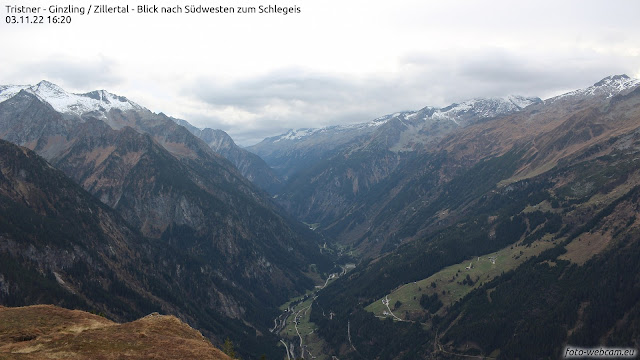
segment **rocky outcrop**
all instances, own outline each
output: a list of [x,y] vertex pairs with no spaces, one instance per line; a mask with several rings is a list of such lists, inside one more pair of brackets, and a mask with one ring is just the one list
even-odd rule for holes
[[262,158],[236,145],[232,138],[225,131],[208,128],[200,129],[195,127],[184,120],[172,118],[177,124],[183,126],[193,134],[202,140],[216,153],[230,161],[240,172],[245,177],[260,188],[272,194],[277,193],[281,188],[283,183],[280,179]]

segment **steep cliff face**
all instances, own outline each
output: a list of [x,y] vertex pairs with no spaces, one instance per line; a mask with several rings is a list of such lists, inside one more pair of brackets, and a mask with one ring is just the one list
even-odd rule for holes
[[219,263],[219,270],[247,283],[255,281],[264,292],[278,288],[293,290],[308,282],[299,272],[314,253],[314,245],[288,226],[286,220],[273,211],[268,200],[256,193],[251,185],[232,168],[223,163],[207,162],[202,159],[179,161],[148,135],[138,133],[132,129],[113,130],[98,120],[87,120],[73,135],[74,143],[66,152],[52,160],[54,165],[62,170],[98,198],[115,209],[133,226],[141,231],[143,235],[178,245]]
[[[442,108],[426,107],[418,111],[391,114],[358,126],[344,127],[341,131],[358,131],[358,135],[351,137],[347,143],[339,145],[328,140],[319,145],[312,143],[321,139],[320,134],[338,132],[338,129],[321,129],[290,138],[285,136],[271,142],[270,146],[278,149],[278,142],[295,142],[299,146],[308,146],[307,153],[321,153],[325,147],[335,144],[331,156],[324,160],[309,163],[307,169],[296,169],[296,174],[292,176],[276,200],[302,221],[319,224],[319,229],[342,241],[350,241],[360,236],[372,226],[366,220],[371,221],[370,205],[395,194],[393,189],[397,183],[403,181],[403,168],[408,173],[422,165],[415,163],[421,154],[433,147],[449,134],[472,125],[487,122],[498,117],[519,112],[526,107],[541,103],[540,99],[511,96],[504,98],[476,99]],[[265,149],[267,140],[251,149]],[[280,145],[285,149],[289,145]]]
[[122,219],[110,209],[99,202],[30,150],[1,141],[0,176],[1,215],[2,223],[1,246],[3,284],[2,303],[19,305],[42,301],[51,301],[69,306],[78,305],[107,311],[112,316],[119,317],[126,313],[143,312],[149,304],[148,299],[138,304],[123,304],[112,306],[100,293],[85,291],[92,287],[106,291],[112,286],[126,284],[127,289],[141,299],[140,283],[134,274],[125,270],[126,266],[141,261],[145,241],[129,228]]
[[245,177],[260,188],[272,194],[276,193],[281,189],[283,182],[266,163],[258,156],[236,145],[232,138],[225,131],[208,128],[200,129],[195,127],[184,120],[172,118],[178,124],[183,126],[193,134],[202,140],[216,153],[222,156],[231,162],[240,172]]
[[49,105],[41,101],[34,95],[25,91],[21,91],[12,97],[0,103],[0,136],[4,139],[33,149],[37,147],[39,152],[45,157],[50,157],[63,150],[67,142],[67,134],[73,129],[75,122],[66,118],[61,114],[57,112]]

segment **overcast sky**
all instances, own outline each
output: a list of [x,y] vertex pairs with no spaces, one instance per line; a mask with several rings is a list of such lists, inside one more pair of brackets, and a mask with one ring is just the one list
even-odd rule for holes
[[[534,1],[492,0],[398,0],[394,1],[352,0],[168,0],[129,1],[129,5],[155,4],[161,7],[178,4],[242,6],[276,5],[301,7],[298,14],[148,14],[72,15],[72,24],[6,24],[6,2],[1,5],[0,84],[34,84],[45,78],[74,93],[103,89],[126,97],[151,110],[187,120],[197,126],[226,130],[239,145],[249,145],[292,128],[312,127],[368,121],[391,112],[446,105],[472,98],[518,94],[546,98],[569,90],[589,86],[605,76],[624,73],[640,79],[640,0],[538,0]],[[37,6],[61,5],[88,6],[92,1],[21,0],[13,3]],[[101,4],[119,5],[124,1],[100,0]]]

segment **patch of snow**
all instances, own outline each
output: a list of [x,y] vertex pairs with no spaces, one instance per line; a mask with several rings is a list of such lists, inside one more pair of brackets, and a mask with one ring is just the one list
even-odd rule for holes
[[387,120],[379,121],[374,121],[367,123],[366,122],[366,126],[371,127],[377,127],[382,125],[388,122],[388,118]]
[[504,98],[504,100],[511,102],[513,104],[521,109],[527,108],[526,107],[539,102],[540,100],[536,98],[528,98],[520,96],[514,95],[509,95]]
[[398,112],[382,116],[368,122],[344,125],[337,125],[320,128],[303,128],[295,130],[290,130],[273,141],[274,143],[285,140],[298,141],[318,133],[337,133],[345,131],[368,131],[387,123],[392,119],[396,119],[405,126],[402,136],[402,143],[409,143],[418,142],[423,137],[420,133],[423,128],[434,121],[451,121],[457,126],[467,126],[470,120],[473,122],[519,111],[528,106],[541,101],[537,98],[528,98],[516,95],[510,95],[500,98],[476,98],[442,108],[426,107],[418,111],[412,111]]
[[[306,138],[318,133],[339,133],[337,132],[364,130],[375,127],[378,127],[388,122],[393,115],[387,115],[369,122],[343,125],[334,125],[321,128],[309,128],[291,129],[273,140],[274,143],[285,140],[296,141]],[[395,115],[400,115],[404,113],[396,113]]]
[[502,98],[479,98],[453,104],[444,108],[424,108],[430,112],[424,118],[425,121],[432,120],[449,120],[459,125],[464,115],[472,115],[478,119],[483,119],[490,118],[518,111],[529,105],[539,102],[540,100],[536,98],[527,98],[520,96],[510,95]]
[[10,98],[14,96],[22,90],[24,89],[28,89],[29,87],[28,85],[24,86],[20,85],[3,85],[1,86],[0,87],[0,103],[5,101]]
[[278,142],[284,140],[299,140],[303,138],[307,137],[319,131],[323,130],[324,129],[310,128],[303,128],[295,130],[291,129],[286,133],[282,135],[276,140],[273,142]]
[[591,86],[585,88],[572,91],[546,100],[545,103],[551,103],[561,99],[568,98],[582,97],[603,96],[606,98],[610,98],[626,90],[640,86],[640,79],[635,79],[623,74],[621,75],[610,76],[605,78]]

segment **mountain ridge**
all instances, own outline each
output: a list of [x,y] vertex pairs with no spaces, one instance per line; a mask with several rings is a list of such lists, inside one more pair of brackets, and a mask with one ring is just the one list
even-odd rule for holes
[[[433,359],[466,356],[533,359],[561,357],[564,345],[592,347],[596,344],[638,348],[640,296],[637,280],[638,226],[640,111],[640,86],[623,87],[615,94],[588,91],[589,97],[574,97],[527,107],[524,111],[472,125],[447,135],[404,166],[373,195],[355,202],[345,218],[335,222],[325,233],[342,235],[340,245],[364,258],[353,271],[320,291],[310,317],[336,357],[405,359],[424,358]],[[375,315],[363,308],[376,307]],[[482,273],[489,268],[493,275]]]
[[0,86],[0,102],[4,101],[21,91],[26,91],[36,96],[43,101],[48,103],[57,111],[64,114],[68,114],[78,116],[91,112],[95,116],[99,113],[104,113],[114,109],[125,111],[135,109],[142,109],[142,107],[124,97],[113,94],[104,90],[97,90],[81,94],[75,94],[67,92],[57,85],[45,80],[43,80],[35,85],[10,85]]
[[232,138],[225,131],[208,128],[201,129],[194,126],[185,120],[175,118],[171,117],[171,119],[188,130],[209,145],[212,150],[221,155],[233,163],[244,176],[259,187],[272,194],[277,193],[280,189],[282,185],[282,181],[264,161],[262,158],[236,145]]
[[[473,108],[474,104],[490,103],[501,104],[505,106],[510,104],[518,109],[522,109],[530,105],[544,102],[548,103],[569,97],[596,95],[607,93],[607,97],[626,91],[640,84],[640,80],[632,78],[625,74],[608,76],[588,87],[572,91],[543,100],[536,97],[527,97],[516,95],[509,95],[501,97],[487,98],[476,98],[440,107],[427,106],[419,110],[397,112],[381,116],[371,121],[347,125],[333,125],[321,128],[305,128],[291,129],[282,134],[265,138],[262,142],[246,147],[263,158],[270,158],[272,150],[266,148],[267,143],[275,143],[289,141],[299,141],[322,133],[333,132],[345,132],[355,129],[361,129],[374,128],[382,125],[394,117],[415,117],[418,112],[438,118],[447,118],[457,122],[455,114]],[[492,111],[488,107],[482,117],[489,118],[508,112],[508,111]]]
[[[61,114],[68,127],[72,128],[75,124],[84,122],[86,118],[96,118],[102,120],[114,129],[119,129],[129,126],[139,131],[149,133],[166,148],[177,156],[197,157],[195,153],[203,151],[210,151],[224,157],[236,166],[243,175],[266,191],[275,192],[280,185],[280,181],[264,163],[261,159],[237,146],[229,136],[221,130],[205,129],[204,131],[196,128],[184,120],[180,120],[167,116],[162,113],[156,114],[122,96],[116,95],[104,90],[97,90],[81,94],[70,93],[50,82],[44,80],[35,85],[8,85],[0,86],[0,104],[11,99],[23,91],[34,96],[41,101],[49,105],[55,111]],[[203,146],[187,139],[188,147],[181,146],[185,141],[184,134],[174,124],[182,126],[198,137],[203,136],[210,150],[205,150]]]
[[[359,151],[373,146],[374,150],[384,149],[397,154],[416,151],[426,146],[433,140],[454,129],[467,126],[474,122],[521,110],[523,106],[527,106],[540,102],[540,99],[512,95],[500,98],[474,99],[440,108],[428,106],[416,111],[398,112],[382,116],[368,122],[348,125],[335,125],[317,129],[309,128],[290,130],[282,135],[266,138],[262,142],[245,148],[264,159],[285,182],[295,181],[311,167],[324,162],[341,153]],[[286,193],[289,185],[285,185],[280,192]]]
[[[532,101],[524,108],[495,117],[480,106],[474,118],[458,117],[459,126],[447,116],[438,115],[433,108],[427,107],[415,113],[395,113],[386,117],[376,131],[352,144],[339,149],[327,159],[307,164],[307,168],[289,181],[277,199],[289,211],[308,223],[319,223],[319,230],[341,241],[355,242],[367,233],[369,226],[379,225],[383,219],[373,220],[372,203],[377,201],[381,207],[386,194],[406,193],[401,182],[412,177],[425,176],[430,172],[441,172],[431,181],[444,182],[454,176],[456,169],[471,166],[483,157],[502,155],[515,145],[524,142],[534,142],[527,156],[538,158],[518,170],[513,179],[526,178],[552,166],[570,151],[580,151],[579,147],[566,149],[564,154],[556,153],[553,146],[563,148],[565,142],[580,142],[582,138],[593,141],[608,134],[613,124],[596,124],[592,127],[584,126],[590,122],[600,122],[594,110],[585,110],[590,103],[585,96],[578,98],[567,97],[559,101]],[[586,93],[602,107],[637,89],[639,82],[624,76],[611,76],[579,93]],[[583,122],[582,132],[573,135],[567,125],[558,133],[554,119],[574,114],[574,127]],[[455,166],[446,171],[435,164],[446,157],[455,157]],[[411,120],[431,118],[431,127],[416,129]],[[470,104],[443,108],[464,115],[469,113]],[[435,162],[432,170],[423,169],[425,163]],[[555,145],[549,144],[546,138],[558,138]],[[616,96],[608,97],[614,89],[618,92]],[[494,108],[505,102],[504,97]],[[436,160],[423,158],[435,156]],[[380,234],[383,239],[390,236]],[[363,222],[363,216],[370,219]],[[353,232],[357,226],[360,230]]]

